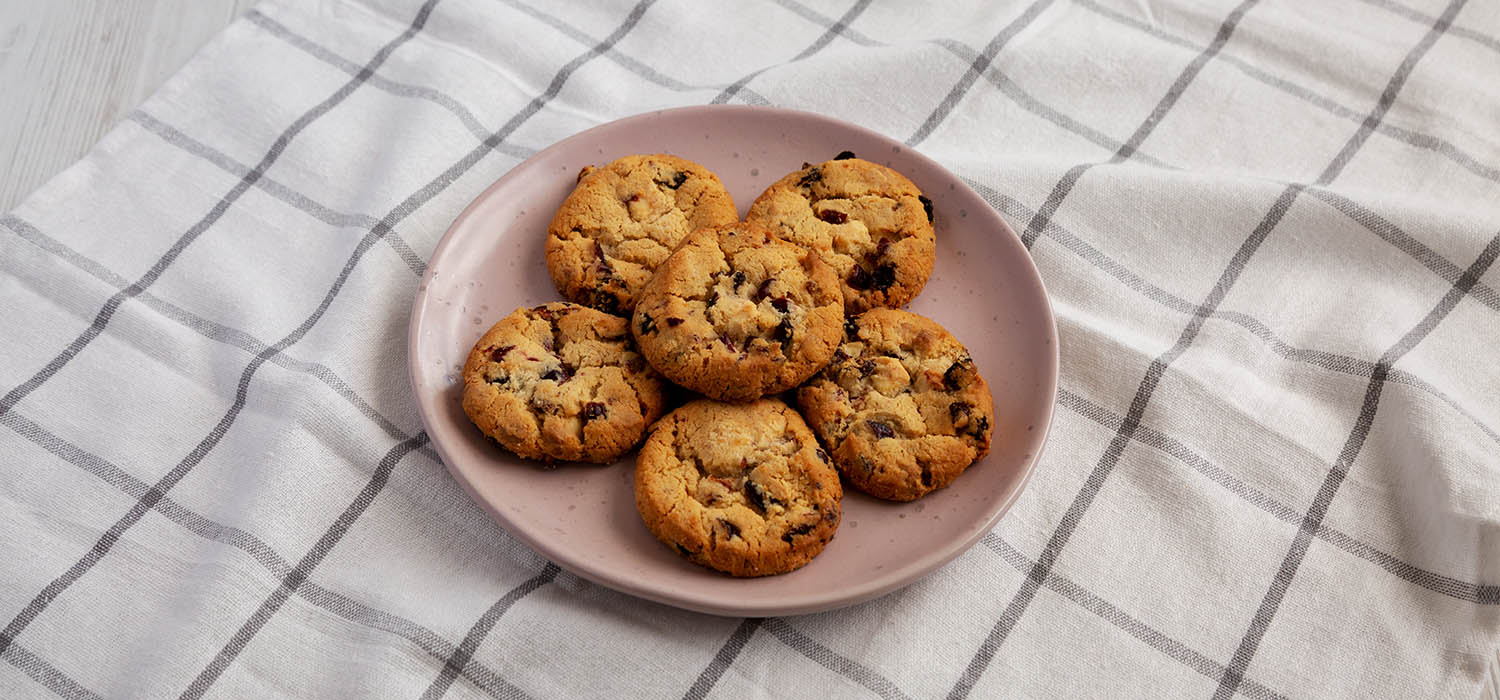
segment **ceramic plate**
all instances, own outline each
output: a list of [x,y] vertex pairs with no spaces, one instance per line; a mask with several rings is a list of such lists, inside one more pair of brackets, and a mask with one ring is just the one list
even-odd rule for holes
[[[436,248],[414,304],[408,344],[411,379],[424,425],[452,475],[509,532],[561,567],[612,589],[679,607],[720,615],[771,616],[816,612],[860,602],[903,587],[958,556],[994,526],[1023,488],[1048,432],[1059,370],[1056,332],[1043,283],[1017,236],[979,195],[935,162],[874,131],[815,114],[749,106],[703,106],[645,114],[598,126],[555,144],[509,171],[462,212]],[[742,214],[765,187],[807,161],[819,162],[845,150],[903,172],[933,200],[939,253],[931,280],[909,309],[939,321],[967,346],[993,393],[996,412],[992,452],[949,486],[907,505],[883,502],[848,488],[838,534],[812,563],[790,574],[740,580],[693,565],[653,538],[636,513],[632,488],[634,453],[612,466],[565,464],[551,470],[519,459],[487,442],[462,412],[460,369],[474,341],[495,322],[515,309],[560,299],[548,276],[543,253],[546,227],[583,167],[638,153],[669,152],[701,163],[722,178]]]

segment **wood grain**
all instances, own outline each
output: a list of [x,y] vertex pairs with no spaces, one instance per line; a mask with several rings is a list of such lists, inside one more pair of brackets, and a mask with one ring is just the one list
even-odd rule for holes
[[80,158],[105,132],[181,67],[199,48],[255,2],[249,0],[0,0],[0,212],[8,211],[42,183]]

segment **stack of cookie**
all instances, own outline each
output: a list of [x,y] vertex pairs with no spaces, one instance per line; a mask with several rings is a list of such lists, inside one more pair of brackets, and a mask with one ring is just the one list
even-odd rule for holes
[[[789,174],[764,191],[740,222],[730,195],[715,175],[696,163],[668,155],[630,156],[584,172],[549,226],[546,250],[550,276],[567,301],[514,311],[479,339],[464,370],[463,408],[482,432],[526,459],[613,462],[646,438],[636,462],[635,497],[641,517],[654,536],[697,563],[740,577],[793,571],[820,553],[840,523],[843,475],[856,489],[887,500],[911,501],[948,484],[989,450],[993,410],[990,393],[965,348],[935,321],[896,308],[914,299],[932,274],[936,245],[931,202],[901,173],[847,153]],[[667,387],[663,379],[703,395],[662,417]],[[800,413],[776,396],[794,389]]]

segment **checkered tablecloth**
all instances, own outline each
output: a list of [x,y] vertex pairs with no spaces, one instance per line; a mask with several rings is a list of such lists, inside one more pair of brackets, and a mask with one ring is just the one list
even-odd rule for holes
[[[673,0],[546,5],[528,0],[270,0],[234,24],[76,164],[0,220],[0,689],[2,697],[934,697],[1478,697],[1500,637],[1500,95],[1500,4],[1492,0],[1247,0],[1240,2],[1054,0],[948,4],[762,0],[724,5]],[[422,432],[405,374],[407,313],[428,254],[463,205],[529,154],[581,129],[638,112],[709,101],[776,105],[827,113],[902,139],[961,175],[1020,231],[1050,289],[1062,340],[1062,377],[1052,438],[1027,492],[983,543],[908,589],[841,611],[784,619],[718,619],[635,600],[558,570],[494,525],[448,476]]]

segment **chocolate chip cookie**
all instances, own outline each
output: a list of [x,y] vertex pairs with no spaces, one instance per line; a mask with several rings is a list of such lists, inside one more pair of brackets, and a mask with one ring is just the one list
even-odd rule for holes
[[475,345],[464,366],[462,408],[484,434],[523,458],[611,463],[635,446],[664,409],[663,381],[635,350],[626,319],[571,303],[557,302],[531,308],[520,308],[494,325]]
[[896,309],[874,309],[847,320],[846,337],[830,365],[798,391],[799,408],[831,452],[840,471],[860,490],[886,500],[910,501],[945,486],[989,451],[994,413],[990,391],[963,345],[936,322],[916,314]]
[[558,291],[569,300],[611,313],[628,316],[635,306],[637,295],[659,265],[688,233],[698,228],[735,222],[739,219],[732,198],[716,175],[692,161],[665,154],[625,156],[601,168],[584,167],[575,188],[556,213],[548,229],[546,257],[549,273]]
[[715,399],[742,402],[795,387],[827,363],[839,342],[843,317],[842,296],[832,270],[808,249],[780,240],[761,226],[742,222],[693,232],[661,266],[641,294],[631,325],[644,356],[669,380]]
[[856,314],[875,307],[900,307],[914,298],[927,283],[935,261],[935,237],[932,204],[908,178],[887,167],[854,157],[846,151],[833,160],[803,167],[771,185],[752,205],[746,219],[764,225],[787,240],[816,250],[840,278],[847,313]]
[[726,404],[702,399],[680,407],[657,423],[638,456],[635,475],[636,505],[646,525],[658,539],[696,563],[739,577],[785,573],[803,566],[819,553],[834,535],[841,516],[842,489],[839,477],[800,415],[778,399],[765,399],[749,404]]

